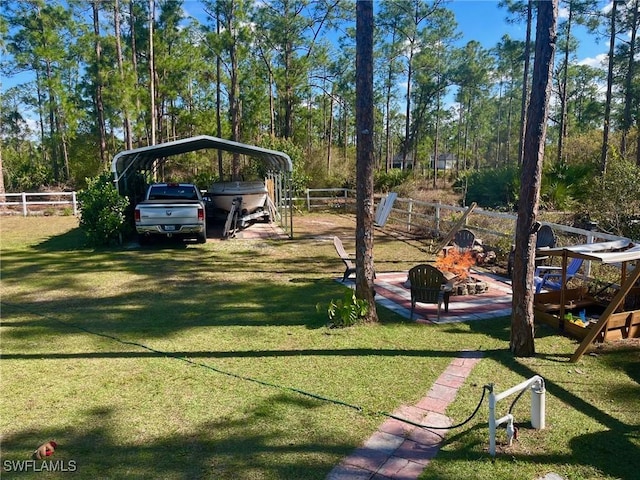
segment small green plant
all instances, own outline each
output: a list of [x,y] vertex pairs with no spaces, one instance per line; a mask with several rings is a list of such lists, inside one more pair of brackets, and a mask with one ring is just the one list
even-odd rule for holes
[[[328,303],[327,312],[329,320],[328,325],[331,328],[346,327],[354,325],[367,315],[369,306],[365,300],[357,298],[354,290],[350,289],[345,291],[343,299],[333,299]],[[324,308],[321,304],[317,304],[315,309],[319,312]]]

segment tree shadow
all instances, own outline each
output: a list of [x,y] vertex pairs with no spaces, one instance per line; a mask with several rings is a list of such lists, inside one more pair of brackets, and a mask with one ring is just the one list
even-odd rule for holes
[[[306,399],[284,393],[265,398],[241,416],[206,420],[185,431],[175,431],[171,421],[166,422],[165,432],[146,442],[135,438],[124,439],[114,431],[116,425],[127,421],[116,407],[110,406],[77,412],[78,424],[22,430],[3,436],[3,478],[24,477],[24,473],[11,472],[11,462],[30,459],[32,453],[40,443],[53,439],[58,443],[55,453],[46,460],[60,462],[65,466],[75,465],[75,474],[81,478],[150,478],[223,479],[261,478],[296,478],[323,479],[344,454],[351,449],[351,445],[334,435],[323,434],[319,428],[306,432],[286,432],[280,425],[282,412],[299,417],[303,422],[307,412],[321,406],[322,402]],[[49,473],[45,478],[67,478],[70,472]],[[163,423],[161,411],[151,424]]]

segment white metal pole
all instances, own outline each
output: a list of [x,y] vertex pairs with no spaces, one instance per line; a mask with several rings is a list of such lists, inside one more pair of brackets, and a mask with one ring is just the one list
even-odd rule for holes
[[546,426],[545,415],[546,417],[546,404],[545,387],[543,382],[538,382],[531,386],[531,423],[533,428],[539,430],[544,429]]
[[489,383],[489,438],[489,452],[491,456],[495,456],[496,445],[496,441],[495,437],[496,433],[495,410],[495,406],[496,402],[495,395],[493,389],[494,385]]

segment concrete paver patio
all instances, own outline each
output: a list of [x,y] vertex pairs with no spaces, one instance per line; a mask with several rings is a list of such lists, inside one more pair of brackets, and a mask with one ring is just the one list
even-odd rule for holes
[[[489,287],[488,291],[479,295],[451,296],[448,314],[441,311],[440,320],[437,320],[437,306],[433,304],[417,304],[414,317],[418,322],[429,323],[447,323],[487,319],[511,315],[512,288],[509,281],[496,275],[472,269],[471,275],[476,279],[486,282]],[[375,282],[377,303],[393,311],[406,318],[410,317],[411,300],[410,291],[404,284],[407,279],[407,272],[387,272],[377,274]],[[344,283],[353,285],[353,280]]]

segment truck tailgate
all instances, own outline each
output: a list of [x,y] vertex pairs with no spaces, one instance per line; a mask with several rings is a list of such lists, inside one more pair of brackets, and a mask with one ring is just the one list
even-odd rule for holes
[[[162,201],[157,201],[151,200],[138,205],[140,212],[140,225],[156,224],[171,225],[180,225],[197,223],[198,215],[198,210],[202,205],[192,202],[182,204],[179,202],[168,204]],[[170,228],[165,229],[170,231]]]

